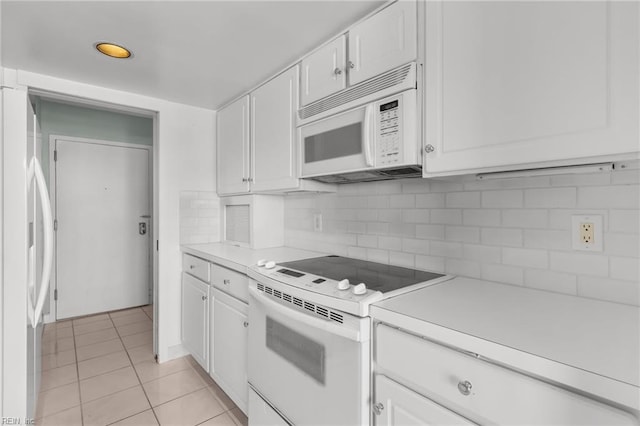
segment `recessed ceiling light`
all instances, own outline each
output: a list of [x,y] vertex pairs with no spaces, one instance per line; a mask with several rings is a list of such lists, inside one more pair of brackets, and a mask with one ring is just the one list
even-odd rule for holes
[[104,42],[100,42],[95,45],[95,47],[97,50],[105,55],[115,58],[125,59],[131,57],[132,53],[127,49],[121,46],[112,43]]

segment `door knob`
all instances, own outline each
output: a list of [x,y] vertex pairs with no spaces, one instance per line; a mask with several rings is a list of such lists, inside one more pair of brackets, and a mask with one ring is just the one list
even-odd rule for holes
[[373,406],[373,410],[376,415],[380,415],[384,409],[384,405],[382,403],[378,402]]

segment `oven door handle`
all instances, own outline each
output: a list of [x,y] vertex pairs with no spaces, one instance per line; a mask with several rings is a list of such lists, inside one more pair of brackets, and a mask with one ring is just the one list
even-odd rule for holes
[[253,287],[249,287],[250,295],[258,302],[263,304],[267,309],[275,311],[291,319],[293,325],[298,322],[311,327],[331,333],[345,338],[354,341],[360,342],[369,340],[369,336],[363,336],[360,330],[353,329],[347,326],[341,326],[333,323],[329,320],[320,319],[294,309],[286,307],[281,304],[271,300],[260,291]]

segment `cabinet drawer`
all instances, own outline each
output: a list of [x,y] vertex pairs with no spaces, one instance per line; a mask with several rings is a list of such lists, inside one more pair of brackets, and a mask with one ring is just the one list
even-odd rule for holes
[[462,415],[480,423],[515,424],[588,424],[627,425],[638,424],[630,414],[563,389],[477,358],[470,354],[463,353],[392,328],[379,324],[376,328],[376,361],[379,368],[386,370],[386,374],[393,376],[425,396]]
[[248,277],[245,275],[235,271],[213,264],[212,267],[212,282],[213,286],[243,301],[248,303]]
[[210,266],[209,262],[191,255],[187,254],[183,254],[183,270],[193,276],[207,283],[210,283]]

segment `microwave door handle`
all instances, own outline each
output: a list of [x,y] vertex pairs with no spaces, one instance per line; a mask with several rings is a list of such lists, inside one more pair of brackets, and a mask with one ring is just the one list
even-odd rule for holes
[[374,104],[368,104],[365,110],[364,125],[363,152],[364,150],[365,162],[366,166],[372,167],[374,166],[373,161],[372,148],[373,138],[374,128],[373,130],[374,123],[373,116],[374,108]]
[[284,306],[277,302],[271,300],[260,291],[253,287],[248,288],[250,295],[259,303],[263,304],[267,309],[277,312],[291,320],[292,323],[302,323],[310,327],[332,333],[353,341],[362,341],[368,336],[362,336],[359,331],[347,327],[336,325],[328,320],[320,319],[299,311],[295,309]]

